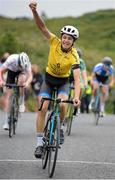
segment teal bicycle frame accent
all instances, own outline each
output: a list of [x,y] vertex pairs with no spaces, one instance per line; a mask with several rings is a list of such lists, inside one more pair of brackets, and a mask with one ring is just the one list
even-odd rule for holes
[[44,101],[52,101],[53,103],[52,110],[50,114],[47,118],[46,123],[44,130],[44,142],[43,149],[42,164],[42,168],[45,169],[47,165],[47,161],[48,163],[48,171],[49,177],[52,177],[54,173],[57,159],[58,154],[58,150],[60,147],[60,122],[60,105],[59,105],[61,102],[66,103],[73,103],[73,101],[68,101],[70,100],[65,101],[57,98],[42,98],[41,105],[39,109],[40,110],[41,110],[43,105]]

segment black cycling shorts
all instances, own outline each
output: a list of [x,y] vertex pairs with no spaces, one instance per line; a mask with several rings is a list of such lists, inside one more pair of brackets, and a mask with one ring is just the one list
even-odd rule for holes
[[16,83],[16,78],[18,78],[18,77],[21,72],[22,71],[14,72],[10,70],[8,70],[7,75],[6,83],[8,84],[12,84]]
[[60,94],[66,94],[64,95],[68,96],[69,90],[69,82],[68,78],[59,78],[52,76],[47,73],[46,72],[45,79],[42,84],[39,94],[39,96],[46,97],[51,97],[52,93],[55,87],[57,89],[57,93]]

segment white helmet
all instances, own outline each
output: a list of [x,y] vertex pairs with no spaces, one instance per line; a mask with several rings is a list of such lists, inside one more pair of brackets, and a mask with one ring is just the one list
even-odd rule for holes
[[28,68],[30,63],[30,61],[28,55],[25,53],[23,52],[19,54],[19,66],[24,70]]
[[78,29],[73,26],[67,25],[68,26],[64,26],[61,30],[61,34],[65,33],[66,34],[71,35],[75,40],[79,38],[79,33]]

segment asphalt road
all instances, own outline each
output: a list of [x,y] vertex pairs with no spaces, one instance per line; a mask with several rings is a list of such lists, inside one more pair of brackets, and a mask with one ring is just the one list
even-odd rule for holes
[[[108,115],[100,120],[98,127],[94,125],[94,118],[92,114],[81,114],[73,120],[72,132],[71,136],[65,136],[65,142],[61,149],[59,150],[58,159],[55,172],[53,179],[115,179],[115,115]],[[8,136],[8,132],[3,130],[2,126],[4,118],[4,113],[0,111],[0,179],[48,179],[48,174],[47,169],[43,170],[41,164],[41,160],[35,159],[34,154],[36,143],[35,123],[36,115],[35,113],[24,113],[20,119],[18,125],[17,129],[17,133],[11,140]]]

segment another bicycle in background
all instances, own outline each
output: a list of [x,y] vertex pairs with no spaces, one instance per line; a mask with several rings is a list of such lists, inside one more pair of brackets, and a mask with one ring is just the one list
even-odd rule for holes
[[100,83],[98,90],[97,88],[95,99],[93,103],[92,104],[92,109],[94,114],[95,120],[95,125],[98,125],[99,120],[101,116],[100,114],[101,110],[100,108],[101,106],[101,94],[102,96],[101,89],[102,85]]
[[[75,115],[76,117],[77,112],[77,108],[76,110],[72,103],[69,103],[68,106],[67,111],[67,115],[65,120],[66,128],[66,132],[68,136],[71,134],[71,130],[74,117]],[[69,96],[68,100],[71,101],[72,101],[72,100],[74,96],[74,88],[73,83],[71,83],[69,89],[70,87]]]
[[9,110],[8,114],[8,118],[9,122],[8,120],[9,128],[9,136],[10,138],[14,135],[16,134],[16,130],[19,114],[19,88],[23,86],[19,86],[16,84],[7,84],[4,86],[12,88],[13,90],[12,96],[10,97]]
[[52,177],[54,173],[56,165],[57,158],[58,154],[58,149],[61,148],[60,133],[60,126],[61,128],[60,121],[60,108],[59,104],[62,103],[73,103],[73,101],[65,100],[67,101],[56,98],[42,98],[41,106],[40,106],[39,110],[41,110],[44,102],[45,101],[49,100],[47,101],[53,102],[53,104],[52,111],[50,111],[50,115],[47,116],[46,122],[44,130],[44,143],[43,148],[42,165],[43,169],[45,169],[48,162],[48,171],[49,177]]

